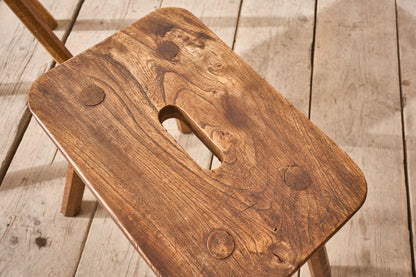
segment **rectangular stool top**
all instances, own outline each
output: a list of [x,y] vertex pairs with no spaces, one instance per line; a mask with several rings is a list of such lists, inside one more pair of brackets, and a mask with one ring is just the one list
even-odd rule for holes
[[[273,88],[194,16],[185,10],[174,8],[165,8],[154,12],[45,74],[34,83],[29,94],[29,106],[35,117],[132,243],[158,275],[169,276],[283,276],[292,274],[358,210],[366,196],[366,182],[359,168],[344,152]],[[164,129],[160,122],[172,117],[182,119],[223,162],[216,170],[207,170],[200,167]]]

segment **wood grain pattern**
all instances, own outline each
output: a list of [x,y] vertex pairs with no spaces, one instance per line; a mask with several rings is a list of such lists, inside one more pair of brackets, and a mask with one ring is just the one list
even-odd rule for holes
[[57,26],[57,22],[55,19],[43,5],[37,0],[26,0],[30,7],[34,10],[36,14],[40,16],[41,18],[52,30],[56,28]]
[[416,54],[414,50],[416,43],[416,34],[414,30],[416,30],[416,2],[409,0],[397,0],[397,14],[399,42],[401,74],[402,102],[404,121],[405,139],[407,155],[406,159],[407,163],[408,183],[410,196],[409,201],[412,216],[413,244],[414,251],[416,251],[416,201],[416,114],[416,93],[415,89],[416,81]]
[[257,0],[244,0],[242,6],[239,25],[236,36],[235,51],[239,55],[299,110],[305,115],[308,115],[311,79],[311,48],[313,41],[314,20],[315,0],[305,0],[287,1],[281,0],[265,1],[260,6]]
[[61,63],[68,59],[72,57],[72,55],[65,46],[53,32],[46,22],[43,21],[42,16],[37,15],[30,5],[26,0],[3,0],[24,24],[36,38],[45,48],[47,50],[57,63]]
[[[27,93],[32,82],[51,67],[52,61],[49,54],[45,51],[11,11],[4,1],[0,1],[0,36],[2,40],[0,47],[0,175],[1,181],[0,193],[0,276],[73,276],[77,265],[92,214],[95,209],[92,194],[86,193],[85,204],[79,217],[72,219],[64,218],[60,213],[59,208],[65,180],[65,173],[68,166],[66,161],[40,127],[34,120],[29,124],[30,112],[27,108]],[[61,22],[56,34],[61,38],[67,31],[79,0],[59,1],[47,0],[42,2]],[[9,162],[19,144],[19,148],[9,167]]]
[[[154,276],[153,272],[114,222],[106,211],[99,205],[91,224],[77,269],[76,276],[142,276]],[[137,0],[115,1],[106,0],[104,1],[85,1],[69,36],[66,43],[67,47],[74,53],[78,53],[97,43],[152,11],[156,9],[160,6],[160,1]]]
[[[92,221],[79,262],[77,269],[76,276],[101,276],[105,277],[122,276],[155,276],[153,272],[114,222],[107,212],[99,205]],[[85,1],[74,25],[71,33],[67,40],[66,45],[74,53],[78,53],[99,42],[120,29],[132,23],[160,6],[160,1],[137,0],[119,1],[106,0],[104,1]]]
[[91,193],[86,193],[83,208],[79,216],[72,218],[63,217],[59,208],[68,165],[64,157],[57,151],[56,147],[39,126],[36,121],[32,119],[0,188],[0,275],[5,277],[26,276],[58,276],[67,277],[74,276],[92,215],[96,206]]
[[[93,220],[77,271],[77,276],[154,276],[153,272],[104,209],[99,206]],[[147,1],[124,1],[115,5],[110,1],[101,1],[98,8],[96,2],[85,2],[79,15],[79,20],[74,27],[74,31],[69,38],[67,43],[70,48],[76,51],[83,45],[92,45],[112,34],[117,27],[112,25],[121,22],[132,23],[160,6],[158,2],[151,2]],[[202,1],[176,0],[174,1],[163,1],[162,6],[178,6],[187,8],[205,23],[228,45],[232,46],[240,2],[219,0],[213,1]],[[199,140],[194,136],[181,134],[176,128],[175,119],[165,121],[163,125],[178,142],[190,155],[194,160],[204,168],[209,168],[211,161],[211,152],[205,148],[198,147]],[[85,30],[81,26],[87,22],[100,22],[104,18],[108,19],[103,21],[107,31]],[[89,34],[80,36],[86,32]]]
[[67,175],[66,179],[62,205],[61,206],[61,212],[64,216],[71,217],[76,215],[80,212],[81,208],[82,202],[85,186],[82,181],[71,166],[69,166],[67,171]]
[[244,0],[242,6],[235,44],[235,52],[239,55],[299,110],[305,115],[308,115],[310,87],[311,65],[311,49],[313,38],[315,1],[283,1],[279,0],[265,1],[260,6],[257,0]]
[[[29,2],[25,0],[5,1],[5,2],[53,57],[57,63],[61,63],[72,57],[72,55],[66,48],[64,44],[52,31],[57,25],[57,22],[45,8],[36,0],[30,0]],[[66,216],[74,216],[79,212],[85,185],[82,182],[70,166],[67,173],[67,178],[61,211]],[[89,101],[85,105],[95,105],[99,102],[89,103],[95,99],[86,99]],[[97,93],[93,97],[97,98]],[[92,93],[87,93],[85,95],[89,95]]]
[[[46,74],[33,85],[29,97],[31,110],[109,213],[157,274],[173,276],[233,274],[240,275],[290,275],[304,262],[306,258],[344,224],[363,203],[366,193],[365,181],[361,172],[348,156],[247,65],[198,20],[185,10],[171,8],[158,10]],[[201,169],[171,137],[167,135],[160,123],[171,116],[187,122],[195,132],[222,161],[221,167],[211,171]],[[236,245],[231,256],[219,261],[206,250],[207,237],[218,230],[223,230],[231,235]],[[297,167],[302,168],[310,177],[312,183],[302,190],[294,189],[284,183],[283,173]],[[105,101],[98,106],[86,107],[80,103],[79,92],[92,85],[101,87],[106,94]]]
[[376,0],[364,1],[356,0],[348,1],[318,0],[312,99],[311,108],[311,120],[321,128],[352,156],[365,173],[368,184],[368,195],[365,205],[339,233],[326,244],[333,276],[412,276],[404,173],[398,71],[395,10],[394,0]]
[[331,277],[331,270],[325,245],[321,247],[317,249],[308,261],[308,264],[311,275],[311,277]]
[[[12,158],[22,138],[30,119],[30,112],[27,107],[27,93],[32,82],[51,67],[52,61],[49,54],[43,49],[28,31],[5,3],[1,0],[0,5],[0,16],[2,23],[0,26],[0,36],[2,40],[0,47],[0,143],[0,181],[3,179],[10,164]],[[45,6],[62,21],[60,28],[56,31],[56,35],[60,38],[67,32],[75,9],[79,0],[62,1],[44,0]]]

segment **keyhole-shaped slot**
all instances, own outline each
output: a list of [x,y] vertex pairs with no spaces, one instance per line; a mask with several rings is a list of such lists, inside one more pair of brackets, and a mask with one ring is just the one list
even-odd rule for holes
[[[222,152],[206,134],[198,127],[194,121],[177,106],[169,105],[161,109],[159,113],[159,120],[167,131],[189,155],[198,165],[205,169],[210,169],[212,170],[217,168],[221,165],[222,157]],[[189,126],[192,132],[188,134],[181,133],[178,129],[175,118],[183,122],[188,126]]]

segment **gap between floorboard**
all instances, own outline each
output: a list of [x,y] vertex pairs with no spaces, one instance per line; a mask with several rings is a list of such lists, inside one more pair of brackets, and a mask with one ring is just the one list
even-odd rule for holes
[[[0,187],[16,152],[25,133],[30,121],[31,117],[32,117],[28,107],[27,106],[19,122],[15,137],[12,143],[0,168]],[[71,21],[63,36],[62,40],[64,44],[73,28],[75,21],[78,16],[79,12],[84,0],[79,0],[77,6],[75,7],[73,15],[71,17]],[[48,71],[54,67],[55,67],[56,63],[55,61],[52,61],[47,69]]]
[[415,256],[413,244],[414,240],[413,235],[412,216],[412,212],[410,198],[410,192],[408,172],[407,155],[406,134],[404,122],[404,103],[402,85],[401,62],[400,49],[400,45],[399,36],[400,38],[398,23],[398,13],[397,0],[395,0],[395,12],[396,34],[397,49],[398,69],[399,88],[400,96],[400,112],[402,133],[403,155],[403,162],[405,182],[406,194],[407,207],[408,221],[409,239],[411,258],[412,272],[412,276],[415,277],[416,275],[415,260]]

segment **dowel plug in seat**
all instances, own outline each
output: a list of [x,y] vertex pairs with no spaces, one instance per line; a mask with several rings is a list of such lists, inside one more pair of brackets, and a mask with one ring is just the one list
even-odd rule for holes
[[[350,157],[273,88],[192,14],[183,9],[165,8],[154,12],[46,73],[33,84],[29,94],[29,105],[34,116],[65,156],[76,172],[109,213],[134,246],[157,274],[164,276],[289,276],[311,257],[311,268],[316,276],[330,276],[324,244],[362,205],[366,196],[366,183],[362,173]],[[167,132],[160,122],[173,117],[179,119],[197,135],[221,161],[221,166],[214,170],[202,169]]]

